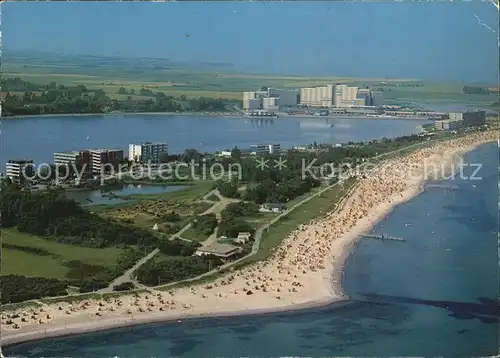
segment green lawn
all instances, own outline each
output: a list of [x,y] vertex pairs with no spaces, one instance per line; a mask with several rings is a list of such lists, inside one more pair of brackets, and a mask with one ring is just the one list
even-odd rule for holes
[[59,243],[43,239],[29,234],[21,233],[14,229],[2,229],[2,238],[4,246],[15,245],[23,248],[44,250],[44,254],[33,253],[10,247],[2,249],[2,275],[15,274],[30,276],[38,276],[52,278],[64,278],[69,269],[64,264],[64,262],[77,260],[87,264],[101,266],[113,266],[116,262],[116,260],[122,249],[109,248],[101,249],[88,248],[72,245]]
[[188,240],[196,242],[200,242],[200,243],[208,239],[209,235],[205,235],[196,231],[194,228],[191,227],[182,233],[181,237]]

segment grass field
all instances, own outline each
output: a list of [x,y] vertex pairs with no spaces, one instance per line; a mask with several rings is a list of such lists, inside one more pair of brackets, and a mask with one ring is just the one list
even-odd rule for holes
[[[497,100],[495,95],[467,95],[462,93],[463,83],[433,83],[417,79],[371,78],[356,78],[341,76],[315,77],[291,75],[270,75],[246,73],[238,73],[229,66],[194,66],[187,64],[171,63],[167,60],[157,59],[100,58],[91,56],[47,55],[40,57],[23,55],[25,56],[6,56],[3,60],[3,77],[18,77],[35,83],[46,84],[53,82],[65,85],[84,85],[91,89],[102,89],[109,96],[118,100],[127,100],[129,96],[134,100],[147,100],[152,97],[138,96],[141,87],[176,97],[183,95],[189,98],[202,97],[234,99],[241,100],[243,91],[250,91],[265,87],[290,88],[311,87],[335,83],[340,83],[363,87],[368,86],[373,89],[382,90],[387,103],[396,103],[420,105],[430,105],[443,103],[487,107]],[[123,87],[129,92],[134,89],[135,95],[118,94],[119,87]],[[496,87],[495,83],[474,85],[488,87]]]
[[195,242],[199,242],[200,243],[208,239],[209,235],[205,235],[195,230],[194,228],[190,227],[190,228],[183,232],[181,236],[182,236],[182,238]]
[[2,238],[4,246],[15,246],[28,249],[37,249],[44,254],[34,253],[15,248],[2,248],[2,275],[14,274],[30,276],[37,276],[51,278],[64,278],[69,269],[63,264],[65,262],[78,260],[86,264],[107,267],[115,265],[117,258],[122,249],[109,248],[101,249],[88,248],[72,245],[59,243],[47,240],[31,235],[19,232],[14,229],[2,229]]

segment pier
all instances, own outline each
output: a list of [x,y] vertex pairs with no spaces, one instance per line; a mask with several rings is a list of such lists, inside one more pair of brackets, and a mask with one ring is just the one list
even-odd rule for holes
[[383,235],[368,234],[362,235],[363,238],[377,239],[382,241],[389,240],[402,242],[407,241],[403,238],[390,236],[382,234]]

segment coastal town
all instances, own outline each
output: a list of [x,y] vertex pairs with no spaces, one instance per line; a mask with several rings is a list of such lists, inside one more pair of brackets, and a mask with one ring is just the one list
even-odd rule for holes
[[[302,224],[289,234],[266,261],[254,263],[247,267],[236,271],[221,270],[220,276],[208,283],[194,283],[184,288],[147,288],[132,294],[104,295],[100,298],[84,297],[75,301],[76,296],[68,302],[63,299],[43,303],[35,300],[33,308],[22,308],[11,313],[4,313],[2,317],[2,338],[4,342],[10,343],[22,340],[76,332],[86,331],[167,319],[178,319],[200,315],[229,314],[237,312],[267,309],[282,309],[322,304],[345,298],[340,287],[343,263],[356,238],[366,231],[392,207],[413,197],[421,190],[424,177],[414,174],[421,172],[423,162],[436,162],[448,166],[457,160],[457,155],[483,143],[496,139],[494,131],[476,131],[455,139],[450,139],[430,143],[407,154],[388,159],[367,174],[369,179],[353,181],[332,209],[319,218]],[[230,248],[220,244],[221,256],[230,255]],[[237,239],[246,242],[250,234],[240,232]],[[203,255],[207,253],[207,248],[199,248],[194,255]],[[398,174],[388,177],[387,172]],[[259,299],[248,299],[249,295]],[[333,290],[329,285],[333,281]]]
[[[214,153],[201,153],[191,150],[178,154],[169,153],[168,142],[129,143],[127,155],[122,149],[84,149],[77,151],[53,153],[53,164],[45,166],[54,173],[44,176],[40,167],[31,159],[7,160],[3,187],[12,198],[26,190],[33,192],[67,191],[106,186],[101,197],[122,198],[113,192],[124,185],[153,184],[163,172],[162,166],[176,167],[187,162],[198,170],[205,164],[219,164],[223,170],[237,164],[255,173],[235,181],[229,176],[215,182],[206,179],[196,183],[192,175],[183,181],[200,191],[194,201],[169,201],[167,194],[158,200],[144,196],[142,201],[131,201],[126,208],[106,204],[98,219],[120,231],[130,224],[137,232],[125,240],[133,245],[125,263],[116,268],[116,274],[85,277],[82,281],[60,281],[52,288],[30,293],[4,291],[4,307],[27,299],[34,308],[2,314],[3,341],[14,342],[29,337],[41,337],[41,326],[45,337],[73,327],[79,332],[96,326],[86,321],[92,316],[92,322],[106,322],[103,327],[195,315],[270,308],[276,309],[331,302],[345,298],[341,288],[341,266],[355,239],[368,230],[389,208],[416,195],[426,178],[410,172],[420,170],[425,161],[449,165],[457,160],[456,154],[494,138],[484,111],[448,112],[419,135],[366,143],[322,144],[286,149],[277,144],[257,144],[241,149],[237,147]],[[322,219],[298,221],[290,233],[282,235],[262,259],[253,260],[261,253],[264,232],[286,215],[309,201],[313,202],[329,191],[336,193]],[[281,162],[283,157],[296,162],[305,156],[314,161],[322,155],[323,161],[304,178],[309,186],[291,190],[272,185],[271,191],[265,192],[268,178],[279,174],[279,168],[269,171],[258,165],[259,160]],[[344,157],[356,168],[365,161],[378,162],[378,157],[405,150],[415,148],[404,154],[380,162],[375,169],[345,172],[322,169],[350,153],[356,153],[357,158]],[[82,237],[83,241],[61,237],[62,231],[58,229],[58,242],[95,247],[105,247],[117,239],[110,238]],[[142,223],[133,218],[146,214],[165,199],[163,210],[170,210]],[[38,232],[25,226],[22,218],[4,221],[4,228],[17,223],[17,228],[31,234]],[[180,271],[171,277],[169,262],[186,261],[187,272]],[[86,203],[66,203],[77,211],[86,204],[80,216],[96,207],[88,198]],[[135,177],[137,169],[143,166],[157,169],[153,177]],[[47,205],[62,205],[43,195],[34,194]],[[9,239],[7,249],[29,249]],[[179,177],[171,178],[155,184],[178,185]],[[249,306],[243,297],[257,294],[259,299]],[[207,275],[214,276],[208,284],[198,284],[197,280]],[[148,241],[157,247],[152,252],[140,243]],[[171,289],[177,282],[186,282],[187,288]],[[54,240],[49,227],[43,240]],[[70,293],[72,286],[80,286],[78,294]],[[2,276],[6,288],[11,286],[7,276]],[[173,257],[164,262],[158,255]],[[183,220],[182,225],[172,224],[176,220]],[[249,179],[264,174],[261,180]],[[326,281],[334,283],[333,292]],[[25,280],[18,276],[11,276],[15,280]],[[83,235],[74,230],[70,235]]]
[[483,357],[498,355],[500,312],[498,293],[500,112],[498,0],[458,2],[353,3],[347,2],[119,2],[115,4],[13,1],[0,9],[0,194],[0,357],[390,357]]

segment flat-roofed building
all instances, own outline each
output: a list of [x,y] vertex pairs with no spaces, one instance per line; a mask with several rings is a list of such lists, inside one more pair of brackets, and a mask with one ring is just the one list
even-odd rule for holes
[[267,98],[263,98],[262,101],[262,106],[264,110],[268,110],[270,111],[277,110],[278,108],[279,98],[275,97],[269,97]]
[[301,88],[300,93],[300,102],[302,105],[314,107],[334,107],[334,99],[335,85],[332,84],[330,85],[315,87]]
[[67,152],[55,152],[53,156],[53,161],[56,166],[61,165],[66,165],[77,162],[80,152],[78,151],[69,151]]
[[372,94],[372,101],[371,105],[377,107],[382,107],[384,104],[384,99],[383,92],[379,91],[373,91]]
[[119,165],[123,160],[123,150],[115,149],[90,149],[92,173],[96,173],[107,172],[117,169]]
[[468,111],[466,112],[450,112],[449,115],[450,120],[463,121],[464,126],[475,126],[484,125],[486,122],[486,111]]
[[439,120],[435,122],[435,129],[438,130],[456,130],[463,126],[463,121],[457,120],[453,120],[450,119],[446,120]]
[[27,181],[34,179],[34,175],[36,174],[36,169],[33,160],[29,159],[20,159],[16,160],[9,160],[6,164],[6,176],[12,181],[16,183],[21,184]]
[[212,255],[218,257],[223,261],[228,261],[234,258],[242,252],[242,248],[234,245],[218,243],[214,243],[214,244],[203,247],[198,248],[194,254],[198,256],[203,256]]
[[54,160],[54,165],[59,166],[67,166],[72,169],[85,172],[91,171],[92,167],[92,157],[90,151],[86,150],[81,151],[75,151],[59,152],[55,152],[53,156]]
[[251,239],[251,233],[247,232],[239,232],[237,238],[236,237],[233,241],[236,243],[240,244],[244,244],[248,243]]
[[249,99],[244,105],[244,109],[247,110],[258,110],[262,109],[262,98],[258,98],[254,99]]
[[280,108],[287,107],[295,107],[299,103],[298,98],[299,100],[299,93],[295,90],[280,90],[279,93],[279,100],[278,104]]
[[346,108],[354,106],[362,106],[366,105],[366,100],[364,96],[358,99],[358,87],[353,87],[345,85],[335,85],[334,101],[335,107],[340,108]]
[[251,110],[262,109],[262,99],[267,96],[267,92],[261,92],[243,92],[243,109],[246,110]]
[[160,163],[161,159],[168,154],[168,144],[161,142],[146,142],[141,144],[129,144],[129,148],[128,159],[134,162],[148,163],[148,162],[156,164]]
[[250,145],[250,154],[257,155],[270,154],[274,154],[280,152],[280,144],[261,144],[257,145]]

